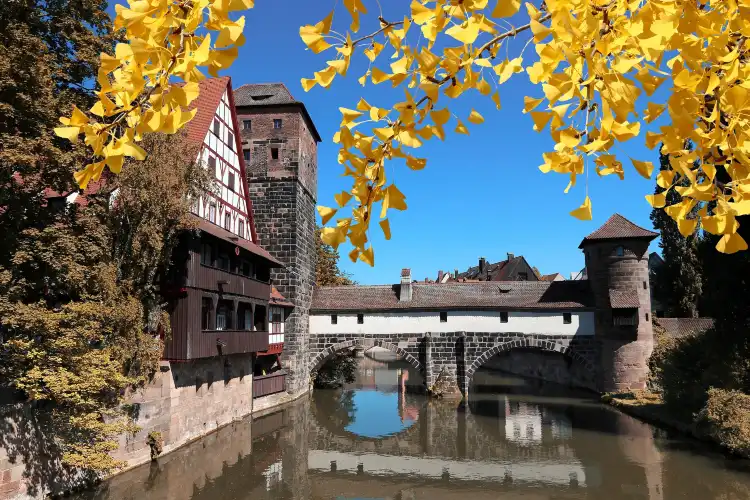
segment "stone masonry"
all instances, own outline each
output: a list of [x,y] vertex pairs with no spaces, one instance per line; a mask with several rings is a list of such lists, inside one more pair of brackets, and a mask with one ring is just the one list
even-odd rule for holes
[[[317,144],[301,108],[285,106],[256,108],[252,106],[244,107],[238,105],[238,119],[242,125],[248,120],[252,123],[251,128],[242,130],[243,149],[249,150],[248,184],[253,207],[254,219],[260,245],[285,264],[284,268],[273,270],[271,277],[273,285],[296,306],[285,320],[285,345],[282,362],[287,372],[287,389],[293,395],[309,388],[308,357],[309,313],[315,276],[315,212],[317,184]],[[281,127],[275,127],[273,120],[281,120]]]
[[516,333],[495,334],[491,333],[456,332],[442,332],[423,335],[409,334],[342,334],[328,335],[322,334],[311,336],[310,345],[310,373],[314,372],[335,352],[357,346],[377,346],[386,348],[401,356],[424,375],[426,388],[431,391],[441,374],[452,394],[466,396],[470,382],[476,370],[497,354],[519,348],[535,349],[562,354],[579,366],[581,372],[589,375],[582,380],[577,379],[581,388],[596,389],[597,364],[599,356],[599,342],[593,337],[536,335]]

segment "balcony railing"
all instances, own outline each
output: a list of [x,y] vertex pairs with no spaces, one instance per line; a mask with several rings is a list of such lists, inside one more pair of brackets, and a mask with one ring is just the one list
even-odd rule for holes
[[212,357],[210,356],[266,351],[269,346],[269,336],[268,332],[253,331],[245,330],[203,330],[200,335],[193,335],[193,343],[190,358]]
[[613,319],[613,326],[635,326],[639,323],[636,315],[631,316],[613,316],[612,321]]
[[285,391],[285,379],[286,373],[283,369],[268,375],[258,376],[253,376],[253,397],[256,398],[278,393]]

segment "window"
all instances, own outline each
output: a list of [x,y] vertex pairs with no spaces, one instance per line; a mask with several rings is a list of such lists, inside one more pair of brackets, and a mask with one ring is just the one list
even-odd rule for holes
[[564,324],[571,324],[572,320],[572,316],[571,313],[563,313],[563,320]]
[[364,318],[363,314],[359,313],[358,315],[357,313],[357,323],[359,324],[363,324],[363,320]]
[[647,312],[646,311],[645,316],[646,321],[650,320],[649,319],[649,313]]
[[243,120],[243,129],[246,130],[251,131],[251,127],[252,123],[251,120]]
[[237,231],[239,236],[244,239],[245,237],[245,230],[244,221],[240,220],[238,222],[238,231]]
[[279,156],[278,153],[278,148],[271,148],[271,157],[272,159],[277,160]]
[[647,288],[647,281],[643,281],[643,289],[646,290]]
[[447,312],[440,312],[440,322],[447,322],[447,318],[448,316]]
[[282,317],[282,313],[280,308],[273,308],[271,316],[271,333],[282,333],[282,324],[283,322]]
[[251,262],[247,261],[248,260],[243,260],[241,264],[241,274],[248,277],[253,277],[253,268]]
[[217,176],[217,170],[216,166],[217,166],[216,158],[212,156],[208,156],[208,162],[209,170],[213,175],[214,178],[218,177]]
[[207,265],[209,266],[213,265],[212,246],[206,243],[202,243],[201,248],[201,264]]
[[213,203],[209,206],[209,220],[210,222],[215,224],[216,222],[216,205],[217,204]]
[[216,330],[226,330],[228,327],[228,310],[226,306],[222,304],[217,308],[216,319]]
[[508,321],[508,312],[504,311],[500,312],[500,319],[501,323],[507,323]]
[[244,160],[246,161],[250,161],[251,157],[250,155],[250,151],[249,149],[243,151]]
[[276,129],[281,129],[282,127],[282,119],[274,119],[273,122],[273,128]]
[[624,256],[624,249],[622,246],[618,246],[617,248],[616,246],[616,254],[619,258],[620,257]]
[[243,329],[246,330],[252,330],[253,327],[252,322],[253,316],[253,312],[251,308],[247,307],[244,311],[244,318]]
[[202,298],[202,310],[201,319],[202,327],[201,325],[202,330],[209,330],[210,326],[210,318],[212,306],[212,300],[209,298]]
[[228,179],[227,184],[229,189],[234,192],[235,190],[235,177],[234,173],[230,172],[228,174]]
[[227,135],[228,136],[227,141],[227,146],[228,146],[230,150],[234,151],[234,135],[230,132],[228,132]]
[[337,316],[336,314],[332,314],[331,317],[331,324],[336,325],[337,323]]
[[225,253],[221,252],[218,257],[217,267],[224,270],[229,271],[230,267],[230,261],[229,256]]
[[213,132],[217,137],[220,136],[220,124],[218,120],[216,118],[213,123]]
[[226,214],[225,212],[224,223],[224,227],[226,230],[230,230],[231,226],[231,216],[229,212],[227,212]]

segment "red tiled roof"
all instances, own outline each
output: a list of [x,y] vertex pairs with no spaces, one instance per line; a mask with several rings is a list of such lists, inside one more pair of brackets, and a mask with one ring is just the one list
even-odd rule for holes
[[540,279],[540,280],[545,281],[554,281],[557,276],[563,277],[562,276],[560,273],[551,273],[553,274],[542,275]]
[[198,109],[193,119],[184,126],[189,139],[198,142],[201,146],[214,119],[215,114],[222,97],[227,88],[230,83],[230,77],[220,77],[218,78],[209,78],[202,80],[199,84],[199,96],[189,105],[188,110]]
[[198,229],[246,250],[276,265],[275,267],[284,267],[283,264],[272,256],[265,250],[251,241],[246,239],[240,238],[236,235],[225,229],[193,214],[190,214],[198,221]]
[[658,233],[643,228],[631,222],[619,214],[613,214],[601,227],[584,238],[578,248],[582,248],[585,243],[593,241],[612,239],[645,238],[650,240],[657,237]]
[[656,322],[663,327],[668,335],[675,336],[682,336],[704,332],[713,326],[714,322],[713,318],[657,318]]
[[615,309],[638,308],[640,304],[638,299],[637,292],[635,289],[622,290],[610,289],[609,292],[610,303],[611,307]]
[[272,287],[270,297],[269,304],[273,305],[285,307],[294,307],[294,304],[290,302],[274,287]]
[[378,311],[401,310],[470,309],[575,309],[588,308],[594,306],[588,281],[529,282],[525,281],[512,281],[510,282],[487,282],[434,284],[412,283],[412,301],[399,301],[399,285],[320,287],[314,289],[311,310],[318,312],[331,311]]

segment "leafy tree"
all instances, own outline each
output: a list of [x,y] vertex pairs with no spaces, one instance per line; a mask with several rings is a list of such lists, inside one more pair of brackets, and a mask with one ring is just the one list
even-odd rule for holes
[[[368,68],[358,82],[401,86],[405,100],[380,104],[360,99],[354,109],[340,108],[343,119],[333,141],[341,145],[339,159],[353,187],[334,196],[338,208],[317,207],[325,225],[344,207],[352,203],[352,212],[321,232],[324,240],[335,248],[348,240],[354,248],[349,257],[374,265],[374,251],[367,234],[380,202],[379,226],[390,239],[389,209],[406,210],[405,196],[386,176],[386,162],[397,160],[416,171],[425,168],[427,160],[412,153],[431,138],[445,139],[448,124],[457,134],[469,134],[467,124],[479,125],[485,120],[476,109],[461,118],[450,107],[463,94],[476,89],[500,109],[500,85],[524,70],[532,83],[540,87],[539,97],[525,97],[524,106],[537,133],[548,127],[555,149],[543,154],[542,172],[558,172],[571,178],[566,191],[575,186],[577,177],[593,167],[599,176],[614,174],[624,179],[623,162],[615,155],[617,145],[642,134],[649,149],[662,144],[660,152],[669,157],[669,166],[658,174],[661,184],[669,188],[685,180],[687,189],[678,191],[681,202],[668,205],[664,192],[646,198],[683,226],[695,226],[720,237],[715,248],[728,254],[747,249],[746,239],[738,232],[737,218],[750,214],[750,200],[743,186],[750,178],[750,124],[745,117],[750,109],[750,92],[746,34],[750,22],[742,2],[632,2],[625,0],[586,2],[549,0],[521,7],[521,0],[413,1],[405,18],[384,11],[370,17],[362,0],[344,0],[352,24],[333,28],[333,10],[321,22],[299,28],[302,40],[314,54],[326,53],[326,66],[300,82],[306,91],[317,85],[329,88],[337,76],[346,76],[353,58],[365,56]],[[84,134],[97,159],[76,175],[83,186],[106,167],[119,172],[124,157],[144,158],[145,152],[137,143],[141,134],[157,131],[173,134],[193,116],[182,109],[196,96],[201,65],[212,74],[231,65],[243,41],[244,18],[231,20],[228,12],[253,7],[253,0],[207,0],[187,3],[180,0],[129,0],[129,7],[118,8],[114,27],[125,27],[130,45],[102,58],[99,101],[89,115],[76,110],[55,133],[72,140]],[[720,200],[712,216],[703,211],[700,218],[687,217],[698,201]],[[586,195],[581,206],[570,213],[580,219],[592,219],[592,204]],[[631,158],[633,170],[650,179],[655,165]],[[670,80],[664,103],[654,99],[655,90]],[[540,58],[530,63],[524,51],[531,44]],[[644,130],[664,113],[665,125]],[[718,180],[715,173],[724,166],[728,179]],[[182,87],[169,83],[177,78],[188,83]],[[210,31],[220,32],[213,47]],[[684,148],[688,139],[695,145],[691,151]],[[207,10],[210,23],[202,23]]]
[[181,233],[194,227],[188,215],[190,195],[207,186],[207,172],[195,164],[195,152],[181,144],[154,136],[148,144],[152,152],[147,161],[130,166],[122,176],[102,185],[98,193],[87,196],[87,205],[45,209],[51,222],[39,222],[20,231],[8,266],[0,266],[0,322],[3,326],[4,341],[0,355],[0,382],[22,393],[29,402],[43,403],[38,410],[52,415],[56,438],[60,440],[65,463],[104,472],[120,466],[108,453],[117,447],[117,435],[135,428],[122,404],[128,392],[147,382],[157,367],[163,349],[158,333],[169,334],[169,318],[162,308],[159,285],[169,268],[170,257]]
[[345,351],[336,353],[321,366],[314,379],[314,384],[316,388],[337,388],[342,386],[346,383],[351,383],[355,381],[358,360],[353,356],[351,352]]
[[[699,240],[694,225],[682,225],[689,233],[681,234],[678,224],[661,209],[652,209],[651,219],[655,228],[660,232],[661,239],[659,244],[665,262],[655,270],[653,283],[655,298],[665,305],[669,317],[698,317],[698,306],[702,291],[702,270],[698,246]],[[679,203],[679,195],[673,190],[666,191],[663,187],[657,185],[655,192],[657,196],[666,196],[669,205]],[[660,172],[669,171],[669,157],[663,153],[660,157]],[[697,209],[693,209],[691,215],[693,221],[697,215]]]
[[537,279],[541,279],[542,277],[542,275],[538,268],[535,265],[533,268],[532,266],[532,271],[533,271]]
[[316,228],[317,251],[316,272],[316,286],[333,286],[350,285],[354,284],[349,274],[341,270],[338,266],[338,262],[340,257],[338,251],[322,241],[320,237],[320,228]]

